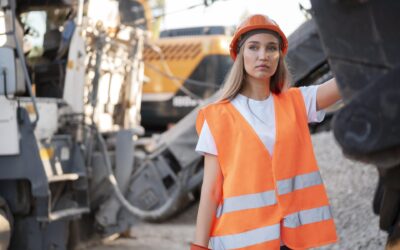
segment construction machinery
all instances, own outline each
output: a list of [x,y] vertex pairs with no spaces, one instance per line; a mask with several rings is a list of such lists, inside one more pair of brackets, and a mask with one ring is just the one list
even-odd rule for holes
[[[142,1],[87,1],[26,1],[6,0],[0,2],[0,108],[0,170],[1,232],[0,243],[2,249],[72,249],[80,243],[96,236],[102,237],[127,230],[137,218],[159,219],[176,210],[175,205],[188,197],[187,185],[180,185],[181,179],[194,185],[189,177],[196,176],[189,170],[196,169],[199,160],[187,155],[176,161],[173,155],[174,151],[165,149],[176,145],[170,142],[167,146],[156,141],[141,141],[137,138],[144,132],[140,124],[140,108],[144,68],[142,58],[144,44],[148,36],[146,3]],[[149,212],[143,209],[154,209]]]
[[380,215],[380,227],[389,233],[387,249],[400,249],[400,129],[400,47],[400,36],[397,25],[399,21],[400,2],[388,0],[384,1],[373,0],[367,1],[324,1],[312,0],[312,14],[318,28],[319,36],[331,69],[338,82],[345,105],[334,117],[333,128],[335,137],[342,148],[345,155],[358,160],[376,165],[379,173],[379,181],[373,204],[374,212]]

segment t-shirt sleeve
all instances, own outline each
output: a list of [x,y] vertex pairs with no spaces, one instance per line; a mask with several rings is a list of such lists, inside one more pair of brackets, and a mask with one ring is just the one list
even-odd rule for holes
[[314,86],[300,87],[300,88],[304,101],[309,123],[318,122],[322,122],[325,116],[325,111],[323,110],[317,111],[316,109],[316,105],[317,97],[316,99],[317,91],[319,85],[312,85]]
[[199,135],[199,138],[195,151],[200,153],[203,154],[207,153],[208,154],[217,155],[217,151],[214,139],[212,135],[206,120],[205,119]]

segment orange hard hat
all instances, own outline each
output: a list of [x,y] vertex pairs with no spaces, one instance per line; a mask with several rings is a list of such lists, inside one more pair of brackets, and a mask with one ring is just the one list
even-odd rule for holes
[[240,40],[242,36],[246,33],[250,31],[257,30],[270,30],[276,32],[280,36],[281,44],[280,46],[283,54],[285,55],[287,51],[288,47],[288,41],[285,35],[275,21],[274,21],[267,16],[258,14],[257,15],[253,15],[249,17],[240,24],[237,28],[230,44],[230,54],[233,60],[235,60],[237,55],[237,47]]

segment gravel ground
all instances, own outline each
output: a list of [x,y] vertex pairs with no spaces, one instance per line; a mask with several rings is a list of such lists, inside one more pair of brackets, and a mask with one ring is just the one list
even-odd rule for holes
[[[338,232],[340,238],[340,242],[336,244],[318,249],[319,250],[375,250],[384,249],[386,234],[378,229],[379,218],[372,213],[372,208],[371,203],[377,179],[376,169],[372,166],[348,160],[343,157],[341,151],[334,140],[332,133],[328,132],[313,135],[313,142],[317,159],[318,160],[332,206]],[[116,240],[106,241],[101,245],[87,248],[91,250],[122,250],[126,249],[139,250],[185,250],[189,249],[189,242],[193,239],[196,213],[198,204],[196,203],[177,217],[162,224],[157,224],[141,223],[133,227],[130,233],[132,238],[120,238]]]
[[336,143],[332,133],[325,132],[313,136],[313,141],[315,154],[320,167],[331,203],[338,232],[340,238],[340,242],[336,244],[318,249],[331,250],[376,250],[383,249],[386,241],[386,233],[379,229],[379,218],[372,213],[372,200],[378,179],[376,167],[349,160],[343,157],[340,149]]

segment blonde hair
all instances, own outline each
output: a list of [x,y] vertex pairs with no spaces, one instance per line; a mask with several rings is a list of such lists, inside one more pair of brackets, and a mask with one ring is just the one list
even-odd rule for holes
[[[225,79],[224,83],[219,95],[218,101],[226,100],[230,100],[234,98],[240,91],[242,89],[246,74],[244,67],[243,51],[245,46],[241,46],[237,55],[236,59],[233,64],[231,68]],[[270,91],[275,94],[279,94],[288,88],[288,84],[290,76],[290,74],[286,64],[285,59],[283,55],[281,49],[280,52],[278,65],[276,71],[270,80]]]

